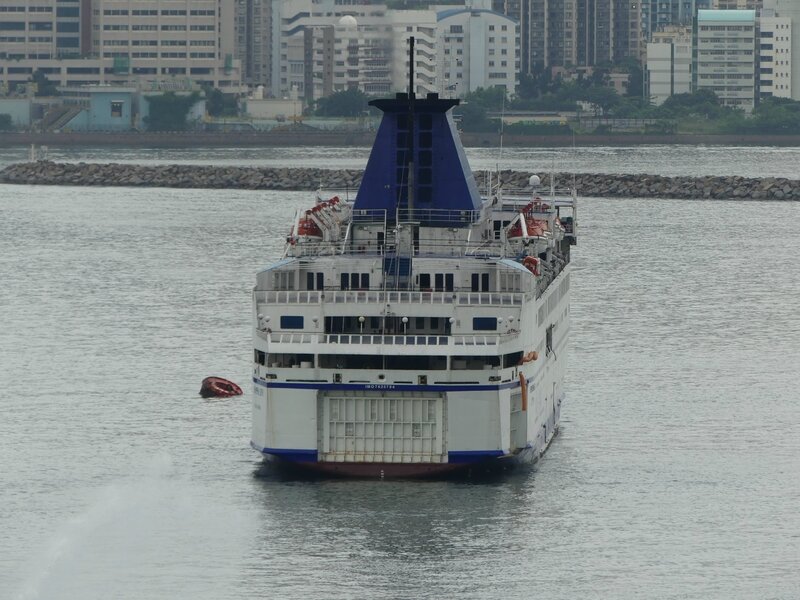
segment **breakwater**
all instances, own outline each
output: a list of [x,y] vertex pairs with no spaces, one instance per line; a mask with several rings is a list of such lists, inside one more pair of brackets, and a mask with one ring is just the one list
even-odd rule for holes
[[[148,166],[127,164],[63,163],[41,161],[11,165],[0,171],[0,183],[15,184],[93,186],[155,187],[265,190],[314,190],[319,188],[357,189],[363,172],[359,169],[334,170],[315,168],[220,167],[193,165],[168,165]],[[777,178],[746,178],[735,176],[669,177],[640,174],[590,174],[555,173],[554,177],[560,186],[574,183],[580,195],[586,197],[623,197],[701,199],[800,200],[800,180]],[[501,177],[506,188],[526,188],[530,172],[501,171]],[[550,174],[541,173],[543,187],[549,186]],[[479,184],[483,186],[485,173],[475,173]]]

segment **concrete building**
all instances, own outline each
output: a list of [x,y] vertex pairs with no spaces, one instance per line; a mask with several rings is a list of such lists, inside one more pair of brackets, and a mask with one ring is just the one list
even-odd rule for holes
[[788,35],[791,39],[791,52],[788,58],[781,58],[777,60],[784,62],[780,66],[788,66],[791,71],[791,98],[800,101],[800,1],[796,0],[764,0],[764,10],[775,16],[790,19],[791,27],[788,31]]
[[27,59],[48,59],[84,56],[91,52],[91,0],[4,0],[0,6],[0,59],[22,60]]
[[438,13],[438,32],[437,47],[441,58],[438,65],[437,74],[442,92],[448,95],[462,96],[477,89],[503,86],[511,95],[515,92],[519,67],[518,27],[514,20],[492,10],[455,8]]
[[[100,85],[102,86],[84,86],[64,89],[68,101],[61,114],[52,114],[58,129],[69,131],[91,131],[120,132],[147,129],[147,117],[150,113],[150,97],[162,95],[163,90],[152,90],[144,91],[137,87]],[[187,116],[187,123],[198,123],[205,115],[205,101],[200,97],[189,110]],[[187,94],[191,92],[183,92],[179,94]]]
[[763,0],[712,0],[712,9],[729,10],[743,9],[756,10],[760,10],[763,4]]
[[654,33],[662,30],[667,27],[691,25],[699,9],[712,9],[712,0],[642,0],[641,5],[642,39],[646,42],[651,41]]
[[272,69],[270,95],[282,98],[297,94],[309,102],[338,91],[355,88],[369,94],[385,94],[406,89],[409,67],[407,38],[413,35],[416,39],[415,74],[416,92],[422,94],[438,91],[436,84],[436,13],[425,10],[388,10],[386,6],[345,3],[340,0],[289,0],[273,3]]
[[699,10],[697,18],[695,40],[696,55],[693,76],[694,89],[709,89],[715,92],[723,105],[741,109],[749,113],[755,106],[757,95],[756,66],[757,66],[758,46],[756,10]]
[[91,85],[137,85],[143,81],[160,83],[178,78],[233,91],[240,91],[240,65],[234,58],[235,46],[234,25],[235,5],[225,0],[50,0],[4,0],[0,10],[0,84],[9,90],[28,81],[35,70],[40,70],[53,82],[62,86]]
[[553,67],[584,67],[606,62],[616,62],[628,57],[641,58],[644,48],[642,43],[643,9],[642,4],[636,0],[493,0],[492,6],[494,10],[512,18],[518,22],[520,35],[520,74],[531,74]]
[[93,19],[93,54],[100,58],[113,58],[114,73],[132,75],[160,81],[176,78],[188,78],[195,82],[233,91],[239,91],[241,79],[240,63],[234,59],[235,49],[235,3],[223,0],[95,0]]
[[792,98],[792,23],[790,17],[777,17],[771,9],[765,9],[762,13],[759,20],[760,39],[759,62],[759,86],[761,98],[774,97]]
[[236,57],[240,59],[242,64],[242,78],[244,82],[253,87],[261,85],[267,89],[271,88],[271,50],[270,33],[272,29],[272,0],[236,0]]
[[653,34],[651,42],[647,44],[647,81],[650,101],[656,105],[661,105],[666,99],[675,94],[688,93],[692,92],[692,27],[664,26],[662,30]]

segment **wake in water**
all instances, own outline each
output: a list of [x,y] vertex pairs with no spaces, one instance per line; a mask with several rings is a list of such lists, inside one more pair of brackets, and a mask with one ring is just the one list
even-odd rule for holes
[[97,498],[85,511],[74,517],[59,530],[45,551],[35,560],[29,575],[16,600],[46,600],[58,599],[183,597],[193,583],[181,586],[181,580],[203,579],[204,566],[193,564],[196,544],[234,545],[245,522],[241,512],[216,506],[209,507],[194,500],[202,494],[197,484],[180,477],[176,472],[170,456],[158,456],[146,465],[145,473],[112,483],[99,491]]

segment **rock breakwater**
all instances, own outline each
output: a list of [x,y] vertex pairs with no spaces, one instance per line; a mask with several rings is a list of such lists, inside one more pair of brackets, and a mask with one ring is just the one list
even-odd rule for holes
[[[163,165],[149,166],[128,164],[60,163],[43,161],[10,165],[0,172],[0,183],[16,184],[93,186],[154,187],[267,190],[357,189],[363,172],[359,169],[336,170],[311,168],[226,167],[192,165]],[[746,178],[735,176],[675,177],[640,174],[590,174],[555,173],[556,185],[564,186],[574,184],[580,196],[609,198],[614,197],[700,199],[800,200],[800,180],[780,178]],[[525,188],[531,173],[505,170],[500,174],[505,188]],[[550,174],[541,173],[542,183],[545,188],[550,185]],[[475,173],[480,186],[485,182],[485,173]]]

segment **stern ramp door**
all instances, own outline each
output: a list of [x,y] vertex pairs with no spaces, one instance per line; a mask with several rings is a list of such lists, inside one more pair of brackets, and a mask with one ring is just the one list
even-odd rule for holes
[[319,418],[318,444],[319,460],[324,462],[444,463],[448,462],[445,436],[446,402],[444,393],[334,391],[320,393],[318,404]]

